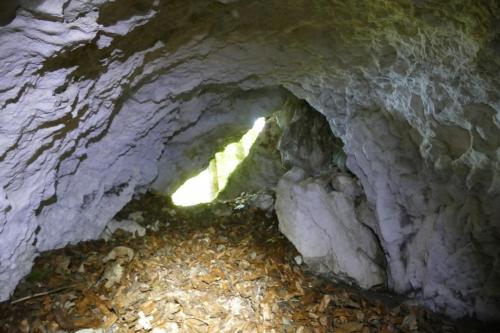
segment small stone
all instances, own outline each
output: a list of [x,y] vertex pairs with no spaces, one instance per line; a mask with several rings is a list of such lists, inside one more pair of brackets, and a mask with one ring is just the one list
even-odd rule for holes
[[133,259],[134,255],[134,251],[130,248],[123,246],[117,246],[104,257],[102,261],[105,263],[112,260],[121,259],[127,261],[125,262],[129,262]]
[[146,233],[146,229],[137,222],[132,220],[120,220],[122,221],[111,220],[106,226],[105,230],[102,233],[100,237],[101,238],[107,241],[112,239],[113,234],[120,230],[128,233],[132,234],[133,238],[138,237],[143,237]]
[[235,209],[233,210],[241,210],[245,208],[245,205],[243,204],[239,204],[233,208]]
[[67,311],[68,310],[74,307],[75,306],[75,302],[71,301],[67,301],[64,305],[64,307]]
[[132,212],[134,213],[129,214],[128,218],[137,223],[143,223],[145,219],[144,220],[143,213],[144,212],[138,211],[136,212]]
[[153,328],[151,332],[154,333],[167,333],[168,331],[166,329],[158,327],[154,327],[156,328]]
[[153,316],[145,316],[145,314],[141,311],[139,311],[138,314],[139,317],[137,326],[139,330],[140,329],[148,330],[148,331],[152,329],[152,326],[151,321],[153,320]]
[[157,220],[151,225],[149,225],[148,224],[147,229],[153,230],[151,231],[155,232],[159,231],[160,227],[160,222],[161,221]]
[[103,274],[103,279],[106,280],[105,286],[108,290],[110,288],[115,284],[116,284],[120,282],[124,272],[123,268],[119,263],[115,262],[108,265],[107,266]]
[[177,324],[175,323],[169,323],[165,325],[164,324],[165,331],[168,333],[177,333],[179,332],[179,328]]

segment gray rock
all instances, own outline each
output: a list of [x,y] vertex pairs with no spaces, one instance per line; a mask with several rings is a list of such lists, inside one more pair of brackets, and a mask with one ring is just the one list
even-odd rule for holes
[[264,189],[254,193],[247,193],[243,192],[237,197],[233,201],[235,205],[233,208],[235,212],[246,208],[251,208],[261,210],[266,212],[266,214],[271,214],[274,210],[274,205],[275,201],[274,194],[274,190]]
[[271,193],[267,193],[263,191],[256,193],[255,198],[252,199],[251,204],[252,206],[264,211],[270,211],[274,210],[274,205],[275,201],[273,196]]
[[105,240],[111,240],[112,236],[118,229],[122,230],[131,234],[133,238],[137,237],[143,237],[146,233],[146,229],[134,220],[125,220],[117,221],[113,219],[106,226],[103,232],[99,237]]
[[301,101],[295,101],[288,104],[286,109],[278,114],[279,124],[283,131],[278,148],[280,152],[283,165],[288,168],[294,167],[298,167],[306,171],[311,174],[317,174],[329,169],[335,164],[335,155],[343,154],[342,149],[342,143],[333,134],[325,118],[320,114],[311,109],[309,105]]
[[372,231],[356,214],[355,196],[338,191],[329,191],[326,179],[316,178],[307,178],[304,171],[294,167],[280,180],[277,190],[276,210],[279,220],[279,227],[282,232],[297,248],[302,255],[305,263],[311,266],[319,272],[333,272],[340,278],[348,282],[353,282],[364,288],[369,288],[386,283],[386,275],[383,265],[382,252]]

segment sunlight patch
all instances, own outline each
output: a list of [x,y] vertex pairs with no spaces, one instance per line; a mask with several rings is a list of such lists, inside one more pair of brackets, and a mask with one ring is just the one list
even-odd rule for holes
[[222,152],[216,153],[214,158],[210,162],[208,167],[197,175],[186,181],[172,196],[173,204],[180,206],[190,206],[213,201],[221,190],[225,188],[229,176],[246,157],[259,134],[263,129],[265,125],[265,118],[263,117],[256,120],[253,127],[243,136],[239,142],[229,144]]

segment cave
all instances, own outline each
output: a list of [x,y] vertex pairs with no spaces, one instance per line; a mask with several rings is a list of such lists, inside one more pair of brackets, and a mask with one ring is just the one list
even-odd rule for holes
[[[446,332],[495,331],[500,317],[500,51],[500,3],[496,0],[353,0],[270,0],[266,1],[218,0],[12,0],[0,3],[0,300],[0,329],[9,332],[106,332],[121,331],[192,332],[377,332],[442,331]],[[127,266],[147,273],[146,263],[164,258],[190,272],[225,248],[242,256],[234,272],[241,277],[250,272],[264,274],[252,284],[273,281],[267,288],[285,288],[292,296],[274,301],[241,297],[252,306],[226,299],[233,308],[244,309],[225,321],[225,325],[250,311],[245,326],[212,326],[216,313],[152,327],[146,309],[165,304],[157,298],[143,300],[141,311],[126,317],[112,302],[133,280]],[[260,117],[266,119],[263,131],[213,201],[189,208],[174,206],[170,197],[189,179],[211,165],[211,159],[230,143],[238,141]],[[85,273],[85,259],[90,267],[114,265],[124,276],[113,283],[88,276],[86,288],[63,281],[57,276]],[[83,325],[68,324],[70,312],[90,306],[103,317]],[[207,271],[201,285],[222,287],[226,275]],[[187,259],[175,259],[175,251],[159,251],[173,240]],[[199,262],[189,260],[188,244],[199,253]],[[21,316],[42,307],[44,317]],[[307,315],[284,316],[292,308]],[[97,288],[105,288],[110,294],[98,296]],[[153,293],[157,289],[142,287],[142,293]],[[238,289],[229,278],[229,289]],[[214,238],[228,243],[213,243]]]

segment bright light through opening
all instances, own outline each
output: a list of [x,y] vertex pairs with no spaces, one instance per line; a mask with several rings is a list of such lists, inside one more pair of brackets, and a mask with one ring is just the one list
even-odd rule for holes
[[263,129],[265,125],[265,117],[257,119],[252,128],[243,136],[239,142],[230,144],[225,148],[223,152],[217,153],[210,163],[208,167],[196,176],[186,181],[172,196],[173,204],[180,206],[190,206],[213,201],[221,190],[225,188],[229,176],[243,160],[248,154],[258,135]]

